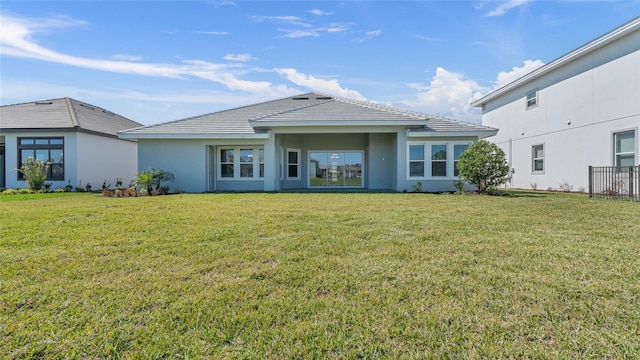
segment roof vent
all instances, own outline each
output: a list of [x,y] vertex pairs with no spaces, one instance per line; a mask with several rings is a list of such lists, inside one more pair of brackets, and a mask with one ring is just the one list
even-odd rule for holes
[[80,103],[80,106],[84,107],[90,110],[95,110],[95,108],[86,104],[84,104]]
[[307,96],[303,97],[294,97],[291,99],[296,100],[309,100],[309,97],[305,97]]
[[103,113],[107,115],[115,116],[115,114],[111,112],[106,110],[102,110]]
[[334,99],[330,96],[318,96],[314,99],[319,100],[331,100]]
[[50,105],[54,103],[51,101],[38,101],[34,103],[36,104],[34,105]]

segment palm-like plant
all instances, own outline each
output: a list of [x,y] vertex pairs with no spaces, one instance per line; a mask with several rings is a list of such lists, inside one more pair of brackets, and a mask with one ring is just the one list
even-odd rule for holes
[[134,180],[134,183],[138,186],[140,186],[147,189],[147,194],[151,194],[153,187],[154,183],[154,175],[153,171],[147,171],[141,172],[137,174]]
[[157,169],[149,168],[147,171],[141,172],[136,175],[134,182],[137,186],[140,186],[147,189],[148,194],[152,194],[155,186],[156,193],[160,189],[162,182],[170,182],[174,180],[174,175],[170,172],[161,169]]
[[173,174],[170,172],[160,169],[156,169],[158,170],[151,170],[153,171],[154,183],[156,192],[160,189],[162,181],[163,182],[172,182],[175,178]]

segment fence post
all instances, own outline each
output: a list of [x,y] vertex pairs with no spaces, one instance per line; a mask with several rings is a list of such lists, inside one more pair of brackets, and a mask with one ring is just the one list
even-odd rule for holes
[[593,172],[593,166],[589,166],[588,170],[589,172],[588,184],[589,188],[589,196],[590,198],[593,197],[593,180],[592,176]]
[[629,166],[629,196],[630,200],[633,200],[634,196],[634,168],[633,166]]

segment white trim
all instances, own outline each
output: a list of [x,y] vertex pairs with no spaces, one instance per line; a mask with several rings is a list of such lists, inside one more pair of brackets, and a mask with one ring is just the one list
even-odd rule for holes
[[[408,141],[406,144],[406,180],[457,180],[460,178],[453,175],[454,173],[455,154],[454,149],[454,145],[465,145],[469,146],[474,142],[470,141]],[[432,145],[446,145],[447,156],[446,161],[446,176],[432,176],[432,164],[434,160],[432,160]],[[410,176],[410,145],[420,145],[424,146],[424,161],[425,163],[423,176]]]
[[[215,178],[219,181],[231,180],[232,181],[260,180],[264,180],[264,176],[260,177],[260,164],[264,165],[264,161],[260,162],[260,150],[263,150],[264,155],[264,146],[260,145],[249,145],[245,146],[239,145],[241,146],[217,146],[215,156],[217,157],[216,166],[217,173]],[[241,164],[252,164],[253,168],[253,176],[249,177],[241,177]],[[222,150],[234,150],[233,163],[222,161],[220,156]],[[252,150],[252,162],[241,162],[240,153],[241,150],[248,150]],[[233,177],[222,177],[222,165],[233,164]]]
[[[358,189],[365,188],[365,166],[366,162],[365,155],[365,150],[327,150],[316,149],[312,150],[307,150],[307,165],[308,169],[307,171],[306,178],[307,188],[312,189]],[[316,153],[314,152],[323,153],[360,153],[362,158],[361,169],[361,186],[311,186],[310,172],[312,167],[311,166],[311,160],[310,153]]]
[[[639,149],[638,148],[638,128],[632,128],[626,129],[616,130],[611,132],[611,138],[612,144],[611,148],[612,152],[612,162],[613,166],[618,166],[617,159],[618,155],[634,155],[634,166],[640,163],[640,161],[638,158]],[[620,134],[624,134],[625,133],[633,133],[633,138],[634,150],[631,152],[622,152],[618,153],[617,151],[616,136]]]
[[[287,180],[301,180],[301,174],[302,170],[301,163],[301,150],[299,149],[287,148],[286,153],[286,167],[285,171]],[[295,177],[290,177],[289,174],[289,165],[296,165],[297,167],[297,176]],[[296,153],[297,155],[297,163],[289,163],[289,153]]]
[[[543,143],[539,143],[535,144],[531,144],[531,172],[533,175],[540,174],[544,174],[545,172],[546,165],[545,152],[546,154],[545,148],[545,144]],[[542,158],[536,157],[535,148],[539,146],[543,147],[542,148]],[[542,160],[542,170],[536,170],[535,167],[535,161],[537,160]]]
[[[525,95],[525,109],[528,110],[533,109],[539,106],[539,91],[537,88],[526,92]],[[535,95],[530,99],[529,98],[530,93]],[[534,103],[530,105],[529,102],[530,100],[534,101]]]

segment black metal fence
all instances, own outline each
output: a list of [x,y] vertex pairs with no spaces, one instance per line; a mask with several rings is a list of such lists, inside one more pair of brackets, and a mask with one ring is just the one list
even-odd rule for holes
[[601,167],[589,166],[589,197],[598,197],[614,199],[620,199],[636,201],[640,201],[640,166],[625,166],[619,167],[613,166]]

